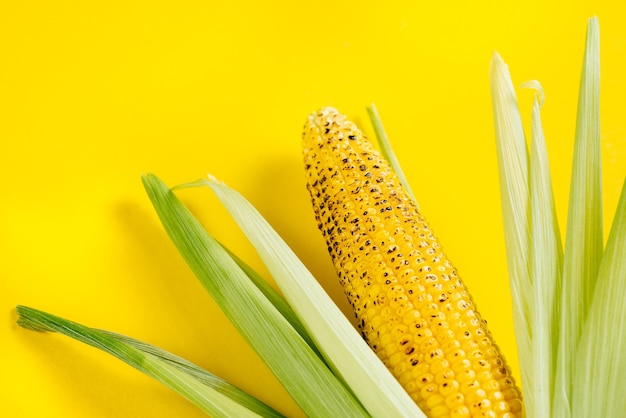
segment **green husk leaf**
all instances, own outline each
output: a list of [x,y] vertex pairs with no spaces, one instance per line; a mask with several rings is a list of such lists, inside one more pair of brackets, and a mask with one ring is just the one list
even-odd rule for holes
[[[342,378],[373,417],[406,416],[425,417],[415,403],[377,357],[307,269],[288,246],[247,200],[237,192],[212,179],[206,183],[214,192],[233,217],[257,251],[287,300],[302,321],[332,369]],[[335,412],[334,416],[341,416]]]
[[560,335],[560,343],[558,361],[555,400],[553,413],[554,417],[568,417],[572,412],[572,383],[575,369],[579,366],[576,362],[576,351],[593,296],[597,276],[603,249],[603,237],[600,132],[599,85],[600,70],[599,65],[599,32],[597,18],[590,18],[588,24],[586,46],[580,85],[577,121],[575,138],[568,218],[563,269]]
[[241,269],[282,315],[285,318],[316,353],[321,358],[321,354],[304,326],[293,310],[281,295],[277,292],[264,280],[262,276],[226,247],[222,245],[224,249],[237,264]]
[[573,394],[573,417],[614,417],[623,416],[626,406],[624,391],[626,384],[626,206],[626,182],[625,182],[600,267],[592,303],[581,338],[576,360]]
[[[222,247],[245,273],[249,278],[265,296],[287,320],[302,337],[314,350],[321,357],[319,351],[311,338],[308,334],[304,326],[293,310],[281,295],[270,286],[265,279],[239,257],[222,244]],[[184,183],[174,187],[170,190],[174,191],[189,188],[206,186],[206,180],[196,180],[198,181]]]
[[148,174],[143,177],[144,185],[164,227],[181,254],[197,277],[235,327],[264,361],[307,415],[320,417],[337,416],[368,416],[362,407],[345,386],[333,374],[315,352],[263,294],[218,242],[210,236],[182,203],[166,185],[154,175]]
[[[555,207],[546,145],[541,122],[540,107],[543,100],[543,92],[539,83],[531,82],[521,86],[539,89],[534,101],[532,113],[532,136],[530,160],[530,173],[531,236],[532,242],[530,254],[532,285],[532,300],[530,304],[532,308],[532,364],[533,385],[526,388],[525,395],[533,401],[526,403],[526,414],[530,417],[549,417],[551,413],[558,339],[558,309],[563,253]],[[533,394],[528,397],[529,391]]]
[[19,315],[18,324],[25,328],[38,331],[58,332],[104,351],[114,356],[172,389],[211,416],[228,418],[233,416],[250,417],[283,417],[280,413],[218,377],[181,358],[143,342],[122,335],[87,327],[65,319],[26,306],[19,306],[15,309]]
[[[528,153],[521,119],[515,93],[507,65],[502,60],[498,54],[494,53],[491,64],[491,86],[500,183],[500,192],[509,277],[513,307],[514,326],[522,375],[522,386],[529,389],[534,383],[534,372],[532,352],[532,282],[530,274],[530,238],[531,234],[530,219],[530,203]],[[527,391],[525,395],[525,405],[534,404],[533,391]]]
[[380,150],[383,156],[391,166],[410,197],[419,209],[419,206],[414,194],[411,189],[408,181],[393,150],[383,125],[377,109],[374,103],[372,103],[366,109],[374,130]]

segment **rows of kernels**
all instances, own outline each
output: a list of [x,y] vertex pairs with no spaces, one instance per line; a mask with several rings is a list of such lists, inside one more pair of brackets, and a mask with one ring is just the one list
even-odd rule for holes
[[455,269],[445,256],[428,225],[407,196],[386,162],[372,148],[355,126],[333,110],[326,109],[309,119],[304,132],[305,160],[309,188],[316,212],[316,217],[348,299],[354,310],[359,328],[370,345],[422,409],[432,416],[500,416],[508,411],[518,412],[518,394],[504,364]]

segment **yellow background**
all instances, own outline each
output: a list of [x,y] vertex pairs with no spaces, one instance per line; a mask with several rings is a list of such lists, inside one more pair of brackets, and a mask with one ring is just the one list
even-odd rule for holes
[[[29,305],[89,325],[134,336],[192,360],[292,416],[302,414],[270,373],[232,328],[188,270],[163,231],[141,187],[140,174],[153,171],[171,185],[199,178],[209,171],[246,195],[293,247],[340,306],[349,315],[309,207],[300,154],[300,130],[306,115],[322,105],[334,105],[371,132],[363,106],[375,101],[423,209],[456,264],[507,357],[516,364],[503,241],[488,75],[491,55],[496,49],[510,66],[515,84],[539,78],[547,95],[543,114],[562,226],[565,219],[578,83],[588,16],[599,16],[602,47],[602,129],[606,218],[612,218],[626,166],[626,32],[624,2],[542,1],[404,2],[397,1],[235,2],[191,1],[4,1],[0,7],[0,176],[3,185],[0,209],[0,415],[23,417],[143,417],[202,416],[200,412],[173,392],[107,355],[61,336],[30,333],[15,326],[15,304]],[[208,191],[186,190],[178,193],[213,234],[267,275],[249,245]],[[531,92],[519,93],[525,120],[529,119]]]

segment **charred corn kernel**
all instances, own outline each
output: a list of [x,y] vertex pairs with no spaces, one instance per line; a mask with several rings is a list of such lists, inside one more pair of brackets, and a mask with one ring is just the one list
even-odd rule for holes
[[425,400],[426,400],[428,407],[428,401],[433,395],[437,393],[437,385],[430,383],[422,388],[420,391],[421,398]]
[[439,388],[440,392],[443,396],[448,396],[455,393],[458,393],[459,391],[460,384],[455,380],[451,380],[448,382],[440,384]]
[[310,116],[306,122],[303,135],[303,150],[308,189],[314,206],[316,218],[342,285],[357,319],[357,324],[364,338],[412,397],[428,416],[468,417],[473,409],[482,416],[521,411],[521,400],[506,365],[456,270],[443,252],[435,235],[389,165],[351,121],[331,108],[324,108]]
[[426,386],[432,385],[434,378],[434,376],[430,373],[427,372],[422,375],[421,375],[417,381],[417,385],[420,390],[424,388]]

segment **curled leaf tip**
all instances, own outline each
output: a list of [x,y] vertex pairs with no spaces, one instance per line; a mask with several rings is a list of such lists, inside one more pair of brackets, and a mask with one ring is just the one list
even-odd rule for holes
[[536,98],[538,101],[539,107],[542,107],[545,101],[545,93],[541,84],[538,80],[530,80],[521,84],[519,88],[534,90],[536,94]]

